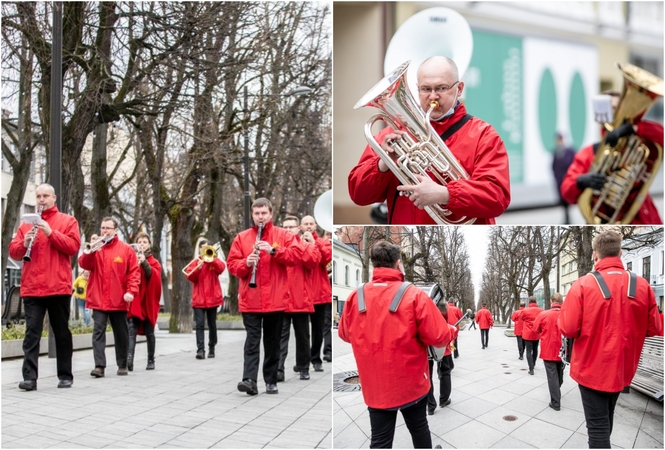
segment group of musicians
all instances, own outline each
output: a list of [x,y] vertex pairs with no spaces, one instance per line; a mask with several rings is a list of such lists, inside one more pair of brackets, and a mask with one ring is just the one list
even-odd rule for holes
[[[204,324],[206,317],[209,327],[208,358],[213,358],[216,342],[216,311],[223,302],[219,276],[226,268],[240,280],[238,302],[247,334],[244,350],[244,372],[238,390],[256,396],[261,332],[263,328],[265,357],[263,371],[267,394],[277,394],[276,382],[285,380],[283,365],[287,354],[289,326],[293,320],[296,338],[296,370],[303,380],[309,379],[309,365],[322,372],[321,348],[325,360],[332,361],[331,335],[325,333],[325,326],[330,327],[331,290],[326,267],[332,259],[332,241],[317,236],[315,219],[310,216],[303,217],[300,234],[297,217],[289,216],[284,223],[289,229],[275,226],[272,221],[272,203],[262,197],[252,204],[253,227],[238,234],[233,241],[226,265],[220,258],[204,259],[201,253],[195,268],[188,272],[187,278],[193,285],[192,305],[196,323],[197,359],[205,359]],[[86,309],[92,309],[93,329],[92,345],[95,366],[90,375],[98,379],[105,376],[106,327],[109,321],[113,332],[118,376],[126,376],[133,368],[137,334],[146,336],[148,356],[146,370],[155,370],[155,329],[162,290],[161,265],[150,252],[151,240],[145,232],[138,233],[132,246],[119,239],[117,219],[106,217],[101,220],[100,235],[93,235],[77,261],[87,275],[85,286],[74,290],[84,297]],[[73,384],[72,361],[72,337],[69,325],[72,289],[71,258],[80,252],[81,242],[78,222],[75,218],[58,210],[54,188],[48,184],[41,184],[35,189],[40,218],[21,225],[9,246],[9,255],[14,259],[24,259],[20,293],[25,308],[26,332],[24,343],[23,379],[18,388],[27,391],[37,390],[39,346],[45,314],[48,310],[56,344],[58,388],[70,388]],[[312,337],[310,342],[309,323],[311,319]]]

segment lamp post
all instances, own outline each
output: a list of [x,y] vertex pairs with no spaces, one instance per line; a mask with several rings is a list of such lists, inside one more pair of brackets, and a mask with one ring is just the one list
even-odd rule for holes
[[[244,132],[244,155],[243,159],[244,171],[244,223],[245,229],[250,228],[250,219],[251,215],[250,208],[251,204],[250,197],[249,174],[249,142],[248,129],[245,125]],[[313,89],[306,86],[298,86],[292,91],[282,94],[267,94],[259,95],[249,94],[246,85],[243,90],[243,109],[246,115],[248,112],[248,107],[247,102],[249,96],[262,97],[273,96],[282,97],[286,97],[294,95],[299,96],[306,95],[314,91]]]

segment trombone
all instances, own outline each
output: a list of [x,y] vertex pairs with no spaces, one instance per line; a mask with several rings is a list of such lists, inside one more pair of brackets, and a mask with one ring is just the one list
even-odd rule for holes
[[221,244],[216,243],[213,245],[206,245],[202,246],[199,253],[199,257],[195,258],[182,269],[182,272],[187,278],[197,270],[201,268],[204,262],[211,262],[218,257],[217,255],[221,249]]

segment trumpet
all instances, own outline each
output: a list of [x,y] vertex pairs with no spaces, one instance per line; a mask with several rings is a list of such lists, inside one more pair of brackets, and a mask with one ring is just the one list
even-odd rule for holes
[[217,257],[217,255],[221,249],[221,244],[217,243],[213,245],[206,245],[202,246],[199,253],[199,257],[195,258],[182,269],[182,273],[187,277],[188,277],[203,266],[204,262],[210,262],[214,261]]
[[[36,236],[37,228],[37,224],[34,224],[31,230],[31,231],[35,232],[35,234],[31,239],[26,252],[24,256],[23,257],[23,261],[28,262],[32,261],[31,260],[31,253],[32,249]],[[43,205],[39,205],[37,213],[39,214],[41,220],[41,217],[44,207]]]
[[105,245],[111,241],[112,237],[103,237],[93,242],[84,244],[84,253],[90,253],[98,251]]

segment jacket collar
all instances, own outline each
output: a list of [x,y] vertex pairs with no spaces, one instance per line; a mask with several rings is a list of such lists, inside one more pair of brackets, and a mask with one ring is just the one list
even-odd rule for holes
[[463,117],[467,114],[467,112],[464,103],[460,103],[456,108],[453,114],[440,122],[430,121],[430,123],[438,134],[441,134],[451,126],[459,121]]
[[617,268],[624,269],[623,263],[619,257],[605,257],[597,262],[594,269],[598,271],[613,268]]
[[[270,222],[264,223],[263,228],[263,233],[264,233],[271,230],[273,226],[273,222],[272,221],[268,221]],[[258,227],[257,225],[253,225],[252,228],[253,229],[258,233]]]
[[372,282],[402,281],[404,281],[404,276],[399,270],[390,268],[379,267],[373,269]]
[[54,204],[54,206],[48,209],[43,210],[42,213],[41,218],[45,220],[50,218],[57,214],[59,211],[57,205]]

